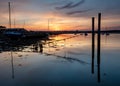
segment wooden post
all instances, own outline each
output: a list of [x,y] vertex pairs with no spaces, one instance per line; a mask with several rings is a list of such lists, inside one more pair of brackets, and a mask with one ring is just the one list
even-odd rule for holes
[[95,19],[96,18],[92,17],[92,66],[91,64],[92,68],[92,73],[94,73],[94,59],[95,47],[95,30],[94,32],[95,24]]
[[98,16],[98,37],[97,42],[98,40],[97,44],[98,42],[97,47],[97,58],[98,70],[98,80],[99,84],[101,80],[100,77],[100,60],[101,48],[101,13],[99,13]]
[[99,13],[98,16],[98,33],[97,46],[97,63],[100,64],[100,59],[101,47],[101,13]]

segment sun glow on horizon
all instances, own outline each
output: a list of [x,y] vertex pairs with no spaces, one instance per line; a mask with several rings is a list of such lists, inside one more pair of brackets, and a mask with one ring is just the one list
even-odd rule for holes
[[[33,14],[29,15],[33,17],[29,17],[29,16],[25,19],[21,20],[23,19],[20,17],[18,19],[17,18],[15,23],[14,25],[14,20],[12,17],[12,28],[24,28],[28,30],[38,31],[42,30],[43,31],[54,31],[69,30],[90,30],[91,26],[91,18],[75,17],[76,18],[70,17],[69,17],[61,15],[56,15],[55,17],[55,14],[48,14],[40,15],[40,18],[39,15]],[[119,23],[118,23],[120,20],[115,18],[116,19],[111,18],[107,19],[109,18],[105,19],[105,17],[102,21],[102,27],[109,27],[110,23],[112,28],[113,25],[115,27],[116,25],[117,27]],[[8,22],[9,21],[5,22],[5,20],[0,21],[4,23],[5,24],[1,24],[7,27],[9,27]],[[7,20],[7,15],[5,15],[5,19]],[[48,19],[49,21],[49,29],[48,26]],[[97,22],[96,25],[97,27]],[[24,22],[25,20],[25,24]],[[29,18],[31,19],[28,19]]]

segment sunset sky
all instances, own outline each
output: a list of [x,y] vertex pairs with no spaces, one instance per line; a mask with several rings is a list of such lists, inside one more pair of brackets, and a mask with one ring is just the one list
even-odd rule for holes
[[[91,17],[95,16],[97,21],[97,15],[100,11],[102,14],[102,26],[103,28],[112,29],[119,29],[120,27],[120,0],[0,0],[0,25],[8,27],[8,2],[11,2],[12,18],[12,25],[13,29],[15,27],[23,28],[23,27],[29,30],[48,30],[48,19],[49,21],[49,25],[50,29],[49,30],[87,30],[91,28]],[[97,25],[96,24],[96,27],[97,29]],[[14,23],[15,21],[15,25]],[[95,23],[97,24],[97,22]]]

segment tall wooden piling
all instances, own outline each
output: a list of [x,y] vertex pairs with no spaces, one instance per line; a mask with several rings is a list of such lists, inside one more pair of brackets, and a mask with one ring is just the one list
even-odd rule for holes
[[96,18],[92,17],[92,66],[91,64],[92,68],[92,73],[94,73],[94,60],[95,48],[95,30],[94,32],[95,24],[95,19]]
[[97,63],[100,64],[100,59],[101,47],[101,13],[99,13],[98,16],[98,32],[97,45]]
[[100,60],[101,48],[101,13],[99,13],[98,16],[98,32],[97,45],[97,58],[98,70],[98,81],[100,84],[100,79],[101,81],[100,76]]

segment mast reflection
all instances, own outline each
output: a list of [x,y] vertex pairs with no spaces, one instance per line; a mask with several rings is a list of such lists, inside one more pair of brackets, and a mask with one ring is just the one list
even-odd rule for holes
[[12,79],[16,78],[15,77],[14,72],[14,59],[12,49],[11,52],[11,63],[12,75]]

